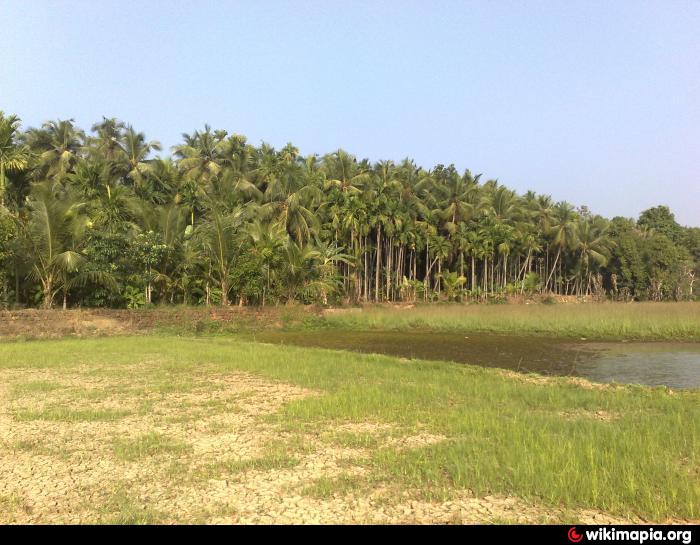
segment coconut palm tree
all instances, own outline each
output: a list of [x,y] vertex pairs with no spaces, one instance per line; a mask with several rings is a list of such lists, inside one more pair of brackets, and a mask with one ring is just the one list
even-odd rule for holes
[[211,203],[213,203],[228,210],[232,210],[237,206],[244,203],[262,203],[264,196],[260,190],[247,176],[243,176],[232,167],[224,167],[220,175],[210,180],[204,189],[199,193],[201,201]]
[[176,163],[170,158],[165,158],[157,157],[149,162],[147,170],[143,179],[144,182],[140,192],[142,197],[155,204],[163,205],[172,200],[179,184],[179,173]]
[[191,135],[183,134],[185,143],[173,148],[174,154],[178,159],[178,165],[186,180],[194,183],[198,190],[202,190],[212,179],[218,176],[227,160],[227,150],[230,151],[230,144],[225,141],[226,133],[219,131],[212,131],[210,125],[205,125],[204,131],[196,131]]
[[[183,303],[186,305],[191,303],[191,298],[201,275],[199,273],[205,259],[200,245],[189,235],[191,233],[186,233],[186,237],[183,243],[177,264],[173,275],[175,279],[176,286],[182,291]],[[191,230],[191,225],[186,228]]]
[[[665,213],[674,237],[667,239],[656,222],[613,220],[610,224],[586,211],[530,191],[521,196],[493,181],[440,164],[427,171],[408,159],[398,162],[361,160],[341,149],[324,156],[304,156],[290,143],[278,150],[267,144],[253,146],[242,136],[206,127],[184,137],[171,158],[151,157],[161,147],[121,121],[109,117],[94,125],[88,139],[70,120],[53,121],[21,133],[18,118],[0,113],[0,204],[13,201],[12,221],[25,236],[15,236],[0,269],[5,278],[14,277],[17,301],[29,301],[33,290],[40,287],[47,305],[61,289],[65,299],[92,268],[115,271],[127,287],[134,277],[133,259],[148,260],[148,278],[163,285],[161,301],[194,300],[205,293],[209,302],[221,287],[224,305],[235,294],[268,304],[273,300],[327,302],[337,295],[356,300],[394,301],[421,293],[427,300],[444,291],[451,300],[462,276],[472,295],[487,297],[494,292],[546,290],[559,293],[597,293],[604,281],[616,291],[618,280],[638,296],[650,292],[657,298],[690,291],[688,271],[699,270],[693,243],[697,238]],[[43,253],[40,216],[43,212],[45,225],[56,225],[65,232],[50,261],[33,257],[33,243]],[[89,236],[65,235],[74,219]],[[117,260],[129,247],[137,254]],[[35,282],[24,282],[30,268]],[[85,301],[108,300],[90,295]]]
[[519,200],[516,194],[512,191],[503,186],[499,186],[485,197],[484,203],[484,212],[493,219],[496,224],[513,225],[522,215],[522,211]]
[[454,300],[457,298],[460,291],[466,282],[466,278],[458,273],[449,271],[444,271],[441,275],[445,293],[445,298],[449,301]]
[[[310,295],[318,286],[317,279],[315,275],[316,266],[320,257],[318,250],[312,245],[300,246],[295,240],[291,240],[285,245],[283,265],[277,272],[279,276],[278,281],[284,293],[287,303],[291,303],[305,295]],[[332,285],[326,287],[332,290]]]
[[302,170],[295,161],[286,161],[277,170],[276,175],[268,177],[263,197],[264,203],[260,209],[265,218],[272,218],[286,229],[290,236],[300,245],[304,245],[321,226],[315,209],[322,194],[318,186],[306,183],[305,179],[300,174]]
[[83,212],[85,204],[66,193],[56,195],[48,183],[35,185],[28,205],[29,215],[25,230],[26,240],[29,246],[33,277],[41,283],[44,308],[51,308],[56,294],[66,283],[69,274],[77,271],[85,260],[78,248],[87,226],[87,218]]
[[271,283],[273,270],[281,264],[282,256],[285,247],[289,240],[288,234],[284,228],[277,223],[261,222],[258,218],[246,226],[245,231],[251,242],[253,247],[252,251],[258,255],[263,266],[263,273],[265,277],[265,286],[263,290],[261,302],[264,307],[267,299],[271,291]]
[[587,295],[591,293],[591,273],[594,266],[603,266],[607,264],[608,258],[608,253],[611,247],[611,242],[608,238],[607,233],[608,227],[606,222],[600,218],[584,218],[577,221],[577,235],[574,250],[577,254],[580,273],[579,284],[579,294],[582,294],[582,282],[586,281],[586,287],[585,291]]
[[39,179],[46,178],[61,184],[80,157],[80,151],[84,149],[85,135],[83,131],[75,127],[73,119],[65,120],[51,121],[44,123],[40,129],[29,129],[26,134],[26,142],[30,149],[39,156],[37,175]]
[[145,177],[152,172],[152,162],[148,158],[153,149],[157,151],[161,150],[161,144],[157,141],[147,141],[144,133],[135,131],[132,126],[127,126],[126,130],[123,136],[122,151],[123,149],[124,169],[126,170],[125,179],[138,190],[143,189],[145,182]]
[[552,220],[553,224],[550,230],[553,246],[557,248],[557,253],[545,285],[546,289],[550,287],[550,283],[561,257],[562,251],[574,245],[576,238],[577,217],[575,212],[573,206],[565,202],[560,202],[555,205]]
[[459,223],[470,220],[474,211],[480,173],[475,178],[468,169],[462,177],[452,168],[433,172],[433,177],[436,181],[436,185],[439,201],[439,216],[444,222],[444,229],[451,234],[457,230]]
[[[526,232],[520,235],[520,244],[523,250],[527,252],[521,269],[518,274],[517,280],[519,281],[522,276],[523,280],[527,274],[531,273],[532,269],[532,261],[533,255],[538,253],[543,249],[539,238],[537,234],[532,232]],[[521,289],[521,295],[525,289],[525,282],[522,282]]]
[[345,253],[344,248],[338,246],[331,242],[315,240],[314,247],[317,253],[317,265],[319,272],[319,277],[316,286],[320,295],[321,301],[324,305],[328,305],[328,296],[339,290],[342,286],[342,282],[338,274],[337,266],[340,262],[350,266],[354,260],[352,255]]
[[323,165],[326,176],[324,187],[325,189],[336,188],[345,194],[356,194],[361,192],[363,187],[370,181],[370,174],[367,169],[361,167],[354,156],[340,149],[323,157]]
[[7,174],[11,172],[20,172],[27,169],[29,165],[30,155],[28,147],[17,142],[20,120],[17,116],[11,115],[7,116],[0,110],[0,206],[4,207],[8,180]]
[[96,136],[87,138],[88,144],[86,148],[88,154],[99,160],[104,160],[108,162],[116,162],[120,159],[124,152],[123,145],[124,132],[126,128],[125,124],[115,118],[107,118],[103,117],[103,121],[92,126],[91,130]]
[[231,212],[225,214],[216,209],[209,210],[207,220],[195,229],[194,235],[210,265],[210,277],[221,290],[221,306],[229,306],[230,276],[241,247],[241,232],[249,213],[249,209],[245,206],[241,206]]

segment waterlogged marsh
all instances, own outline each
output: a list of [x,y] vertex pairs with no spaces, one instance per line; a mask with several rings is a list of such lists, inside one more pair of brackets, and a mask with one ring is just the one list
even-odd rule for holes
[[415,331],[385,331],[324,330],[320,331],[268,331],[255,334],[255,341],[385,354],[409,358],[451,361],[541,374],[578,376],[599,382],[613,382],[677,388],[700,388],[700,343],[640,342],[592,342],[582,339],[576,341],[572,339],[465,332]]

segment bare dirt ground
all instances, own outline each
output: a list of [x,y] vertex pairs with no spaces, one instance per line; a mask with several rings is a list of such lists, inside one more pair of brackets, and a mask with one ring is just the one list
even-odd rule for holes
[[[160,307],[134,310],[120,309],[92,309],[46,310],[42,309],[0,310],[0,340],[7,339],[61,338],[68,336],[83,337],[113,335],[136,334],[149,331],[159,327],[178,327],[196,332],[212,324],[225,325],[230,328],[278,328],[284,325],[301,324],[305,318],[324,316],[363,313],[363,307],[318,308],[313,306],[293,305],[289,306],[263,307]],[[415,308],[414,304],[369,304],[366,308],[385,308],[397,310],[409,310]],[[559,303],[581,303],[581,297],[556,296]],[[526,299],[515,296],[509,301],[515,305],[537,301],[532,298]]]
[[450,501],[427,501],[414,491],[396,489],[384,483],[358,489],[354,484],[368,475],[368,447],[335,441],[331,438],[351,434],[373,437],[383,448],[414,449],[446,438],[422,433],[404,434],[392,424],[340,423],[328,429],[298,432],[282,431],[270,416],[286,404],[317,393],[243,373],[212,373],[211,369],[161,382],[151,374],[121,366],[112,368],[32,369],[5,369],[0,372],[0,523],[158,522],[163,523],[429,523],[544,522],[571,519],[594,524],[626,522],[597,512],[566,513],[511,497],[474,497],[465,492]]
[[189,328],[193,333],[212,324],[224,324],[234,327],[280,327],[282,316],[293,321],[301,320],[306,316],[311,316],[321,313],[317,308],[298,305],[290,308],[285,307],[267,308],[245,307],[207,307],[159,308],[143,310],[97,309],[86,309],[54,310],[32,309],[5,311],[0,311],[0,340],[22,338],[29,339],[40,338],[85,337],[144,333],[159,327],[170,327]]

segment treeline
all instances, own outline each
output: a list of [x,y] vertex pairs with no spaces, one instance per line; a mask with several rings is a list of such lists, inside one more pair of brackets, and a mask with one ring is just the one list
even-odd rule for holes
[[521,196],[491,180],[441,164],[427,171],[408,159],[401,162],[359,160],[345,151],[304,157],[291,143],[278,151],[269,145],[253,146],[242,136],[208,128],[183,136],[183,142],[173,148],[171,157],[153,156],[162,146],[117,119],[103,119],[86,134],[70,120],[54,121],[22,132],[18,117],[0,113],[0,305],[134,307],[152,304],[278,304],[294,301],[323,304],[374,301],[497,300],[516,294],[590,295],[625,300],[677,300],[694,298],[693,283],[700,267],[700,229],[681,227],[666,206],[646,210],[637,221],[618,217],[610,220],[531,191]]

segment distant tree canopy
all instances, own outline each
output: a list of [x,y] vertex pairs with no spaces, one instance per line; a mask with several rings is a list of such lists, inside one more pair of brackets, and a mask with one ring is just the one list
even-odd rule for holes
[[640,227],[653,230],[657,233],[665,236],[675,243],[682,243],[686,236],[686,230],[677,223],[673,214],[667,206],[658,206],[646,210],[642,212],[637,223]]
[[426,170],[407,158],[400,162],[359,160],[342,149],[324,156],[302,156],[291,143],[278,150],[267,144],[252,146],[244,137],[208,127],[185,135],[170,157],[153,156],[162,146],[119,120],[105,118],[86,133],[69,120],[57,120],[21,132],[19,118],[0,113],[0,305],[137,307],[150,304],[275,304],[293,302],[328,304],[342,302],[491,299],[517,294],[597,295],[620,299],[680,300],[694,298],[694,279],[700,271],[700,229],[680,226],[667,206],[646,209],[637,221],[620,217],[610,220],[532,191],[521,196],[492,180],[441,164]]

